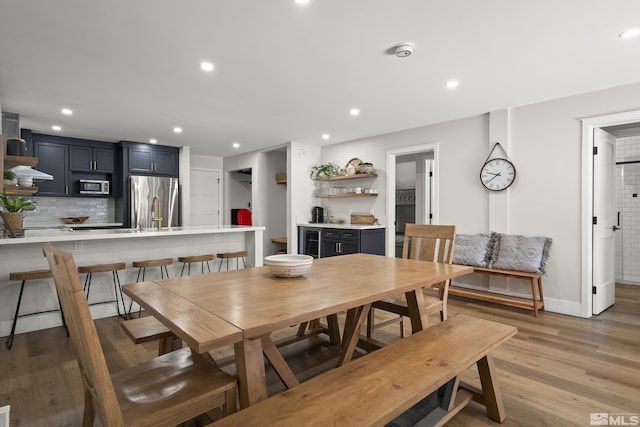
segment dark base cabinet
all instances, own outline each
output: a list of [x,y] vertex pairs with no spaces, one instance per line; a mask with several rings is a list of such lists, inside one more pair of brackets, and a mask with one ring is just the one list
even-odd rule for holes
[[[357,253],[366,253],[380,255],[385,255],[385,232],[384,228],[363,230],[349,229],[325,228],[317,228],[320,239],[320,257],[327,257]],[[317,247],[317,241],[305,242],[305,239],[315,234],[310,232],[315,229],[308,227],[301,227],[300,240],[301,249],[300,253],[306,254],[309,247]],[[315,254],[308,253],[311,255],[315,257]]]

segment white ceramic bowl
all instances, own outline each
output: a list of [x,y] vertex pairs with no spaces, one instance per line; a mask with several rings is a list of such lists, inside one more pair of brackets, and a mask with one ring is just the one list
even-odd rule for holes
[[277,277],[298,277],[304,275],[310,268],[313,262],[313,257],[307,255],[285,254],[273,255],[265,257],[265,264]]

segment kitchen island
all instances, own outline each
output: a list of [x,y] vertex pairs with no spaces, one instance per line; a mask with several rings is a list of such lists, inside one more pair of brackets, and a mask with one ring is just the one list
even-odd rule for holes
[[[159,231],[155,229],[99,229],[71,230],[67,228],[36,230],[27,230],[25,237],[0,239],[0,336],[5,337],[9,335],[21,283],[9,280],[9,272],[47,269],[48,265],[40,247],[45,242],[51,242],[59,249],[73,253],[77,265],[82,265],[125,262],[128,268],[119,272],[120,284],[135,282],[138,271],[131,266],[131,261],[174,257],[175,262],[169,269],[170,278],[180,274],[181,264],[177,262],[177,256],[184,256],[245,250],[249,252],[246,266],[263,266],[263,237],[264,227],[231,225],[227,226],[202,226],[163,228]],[[20,314],[57,309],[58,305],[53,281],[49,280],[32,280],[26,283],[20,310]],[[62,325],[59,313],[51,312],[20,318],[17,325],[16,334]],[[114,299],[111,274],[104,273],[95,275],[92,281],[89,303]],[[115,303],[91,305],[92,314],[95,319],[117,314]],[[146,280],[159,278],[159,269],[148,269],[145,276]],[[219,262],[216,258],[211,266],[212,272],[217,271]],[[128,306],[129,300],[125,299]]]

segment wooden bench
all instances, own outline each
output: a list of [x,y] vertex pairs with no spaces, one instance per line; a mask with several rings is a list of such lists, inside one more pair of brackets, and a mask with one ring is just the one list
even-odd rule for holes
[[[426,415],[420,414],[424,425],[442,425],[473,399],[486,407],[488,417],[501,423],[506,417],[500,392],[495,377],[495,368],[491,352],[518,332],[515,327],[459,314],[441,323],[402,339],[340,367],[324,373],[310,380],[214,423],[215,427],[244,425],[259,426],[319,426],[348,425],[375,426],[410,417],[439,395],[435,408]],[[460,383],[458,375],[476,362],[483,390]]]
[[182,348],[182,341],[157,319],[151,315],[145,317],[131,319],[121,322],[121,326],[124,331],[135,344],[139,344],[152,341],[159,340],[158,356]]
[[544,301],[542,285],[541,273],[536,273],[524,272],[483,267],[474,267],[474,272],[481,273],[485,273],[507,277],[511,277],[530,280],[531,288],[531,298],[516,297],[483,290],[472,289],[455,286],[453,282],[449,289],[449,295],[458,296],[473,299],[486,301],[531,310],[534,312],[535,317],[539,317],[538,310],[544,310]]

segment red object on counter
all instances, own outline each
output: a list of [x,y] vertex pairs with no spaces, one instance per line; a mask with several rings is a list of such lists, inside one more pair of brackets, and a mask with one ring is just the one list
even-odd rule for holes
[[247,209],[239,209],[237,215],[237,221],[238,225],[252,225],[251,213],[252,212]]

